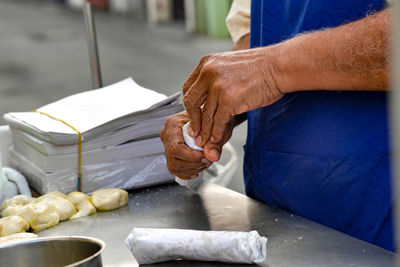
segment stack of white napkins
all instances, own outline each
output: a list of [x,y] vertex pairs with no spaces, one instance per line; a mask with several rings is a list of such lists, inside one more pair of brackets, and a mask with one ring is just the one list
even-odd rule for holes
[[62,120],[80,131],[82,136],[82,191],[87,192],[106,187],[118,187],[127,189],[146,186],[174,180],[166,167],[163,146],[159,138],[159,134],[167,117],[184,109],[178,101],[179,93],[168,97],[151,90],[144,88],[137,84],[129,78],[106,87],[81,93],[67,97],[39,108],[36,112],[16,112],[4,114],[4,118],[10,127],[13,139],[13,146],[9,156],[12,166],[26,175],[30,184],[41,193],[57,190],[68,192],[76,190],[77,186],[78,160],[78,135],[76,131],[54,118]]

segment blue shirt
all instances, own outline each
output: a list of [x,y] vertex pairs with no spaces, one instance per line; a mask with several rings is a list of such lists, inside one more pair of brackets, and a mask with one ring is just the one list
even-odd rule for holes
[[[275,104],[248,112],[248,134],[245,148],[244,171],[246,193],[271,205],[277,206],[369,242],[394,251],[392,216],[392,207],[393,203],[390,186],[390,151],[388,141],[387,101],[385,92],[349,91],[306,91],[287,94]],[[251,47],[267,46],[291,38],[299,33],[333,27],[359,19],[384,8],[384,2],[376,0],[325,0],[321,1],[299,0],[253,0],[251,6],[251,28],[250,37]]]

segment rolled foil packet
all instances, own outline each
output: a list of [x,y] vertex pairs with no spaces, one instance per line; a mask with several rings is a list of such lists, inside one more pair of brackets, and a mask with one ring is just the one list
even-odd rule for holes
[[132,232],[128,236],[125,241],[126,244],[139,264],[150,264],[178,259],[202,261],[215,261],[233,263],[259,264],[264,265],[266,258],[266,249],[267,238],[259,235],[257,231],[244,232],[226,231],[205,231],[174,229],[133,228]]
[[[203,183],[203,172],[201,172],[200,174],[199,172],[199,177],[190,179],[182,179],[178,177],[175,177],[175,181],[182,186],[184,186],[195,191],[199,191],[199,190]],[[182,127],[182,131],[185,144],[191,148],[195,150],[203,151],[204,149],[200,147],[195,144],[195,138],[191,137],[188,133],[188,129],[190,122],[188,122]]]

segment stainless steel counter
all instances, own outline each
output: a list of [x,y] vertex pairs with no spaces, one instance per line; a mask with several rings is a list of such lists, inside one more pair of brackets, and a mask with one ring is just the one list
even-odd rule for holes
[[[238,230],[243,231],[256,230],[262,235],[268,237],[267,250],[268,266],[393,266],[395,254],[303,218],[269,206],[228,189],[210,183],[202,193],[198,195],[187,189],[176,185],[168,185],[130,192],[129,205],[117,210],[108,212],[100,212],[94,215],[73,221],[63,222],[57,226],[39,233],[40,236],[67,235],[82,235],[100,238],[106,242],[106,248],[102,255],[104,266],[138,266],[123,241],[134,227],[174,228],[204,230]],[[217,263],[175,261],[153,265],[157,266],[230,266],[229,264]],[[236,265],[236,267],[249,265]]]

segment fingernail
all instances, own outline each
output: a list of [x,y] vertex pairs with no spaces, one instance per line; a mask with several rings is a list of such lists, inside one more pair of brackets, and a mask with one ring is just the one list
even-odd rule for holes
[[206,164],[210,164],[211,162],[205,158],[204,157],[201,161],[201,162]]
[[219,151],[215,149],[212,149],[210,152],[211,156],[215,159],[216,162],[219,158],[219,154],[220,155]]
[[198,136],[195,141],[196,145],[198,146],[202,146],[202,140],[201,136]]
[[188,134],[192,137],[194,137],[194,133],[191,127],[189,125],[188,130]]

